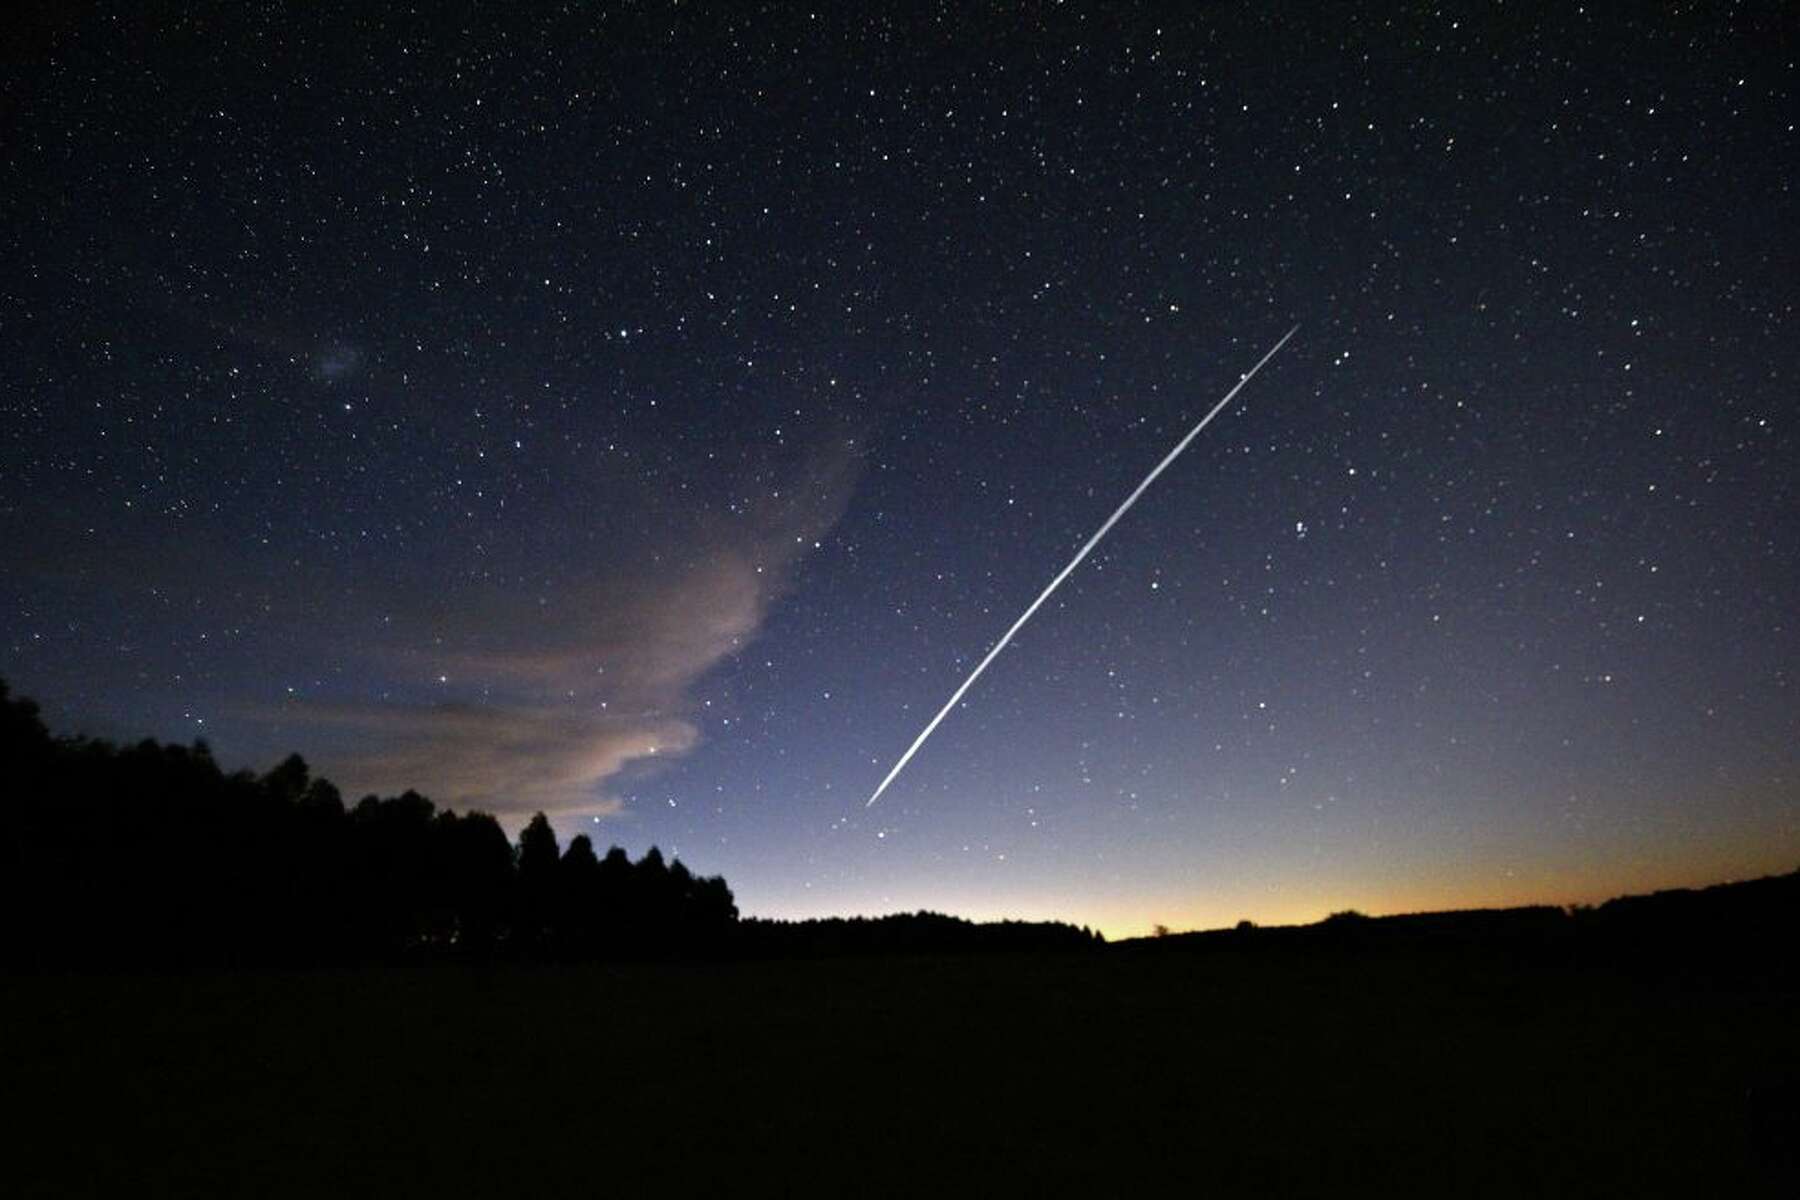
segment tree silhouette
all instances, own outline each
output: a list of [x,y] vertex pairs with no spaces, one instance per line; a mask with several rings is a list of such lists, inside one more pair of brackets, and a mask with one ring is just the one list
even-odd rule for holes
[[442,908],[450,914],[450,927],[440,942],[477,956],[489,956],[499,948],[509,929],[515,879],[512,847],[499,823],[488,814],[475,812],[459,815],[446,811],[438,814],[432,829],[434,891]]
[[294,803],[301,799],[310,786],[310,772],[307,762],[297,753],[293,753],[262,778],[263,785],[270,797],[279,803]]
[[557,866],[555,911],[558,919],[558,940],[564,956],[589,957],[598,951],[601,935],[597,904],[602,866],[594,852],[591,839],[583,833],[572,839]]
[[553,948],[557,881],[560,853],[555,835],[544,813],[537,812],[520,834],[517,853],[518,883],[518,914],[516,932],[521,944],[542,955]]
[[559,850],[555,835],[544,813],[538,812],[532,817],[519,837],[518,860],[521,879],[528,882],[548,881],[554,877],[559,856]]

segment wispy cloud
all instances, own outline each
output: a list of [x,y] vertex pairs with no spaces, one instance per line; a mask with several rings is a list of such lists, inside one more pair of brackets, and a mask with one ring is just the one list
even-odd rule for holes
[[351,754],[332,768],[359,791],[395,792],[414,787],[442,803],[505,813],[545,810],[572,815],[610,815],[620,810],[620,800],[603,792],[602,785],[634,761],[682,753],[696,745],[700,732],[690,720],[649,712],[598,716],[575,707],[446,704],[433,706],[311,705],[301,714],[304,721],[345,730],[371,748]]
[[541,810],[566,816],[617,814],[622,802],[612,786],[620,777],[690,751],[701,739],[690,691],[704,674],[754,639],[772,605],[791,584],[795,566],[840,517],[853,485],[858,455],[856,438],[842,435],[780,474],[763,469],[757,498],[716,506],[663,507],[656,529],[614,548],[619,566],[602,563],[571,570],[550,586],[508,590],[487,584],[434,589],[403,624],[409,633],[365,650],[375,672],[399,683],[441,679],[450,703],[297,702],[283,709],[282,722],[314,727],[342,749],[319,764],[352,792],[418,789],[442,803],[511,814]]

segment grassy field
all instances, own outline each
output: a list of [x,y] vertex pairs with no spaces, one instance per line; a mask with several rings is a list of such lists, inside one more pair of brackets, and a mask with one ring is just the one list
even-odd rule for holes
[[1,979],[9,1119],[8,1195],[524,1194],[528,1188],[581,1193],[1130,1194],[1171,1187],[1203,1194],[1712,1196],[1782,1194],[1752,1150],[1749,1089],[1794,1076],[1800,1050],[1795,994],[1780,987],[1637,981],[1603,971],[1516,967],[1465,953],[1154,951],[1124,945],[1091,953],[637,966],[58,976]]

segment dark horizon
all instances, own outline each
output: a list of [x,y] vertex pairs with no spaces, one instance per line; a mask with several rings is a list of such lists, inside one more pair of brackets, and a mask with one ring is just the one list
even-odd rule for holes
[[[11,919],[0,933],[8,967],[287,966],[445,962],[582,962],[759,956],[1082,949],[1108,941],[1102,932],[1061,919],[970,919],[933,910],[784,918],[740,913],[727,879],[700,875],[653,845],[635,863],[618,845],[600,851],[584,833],[562,846],[541,812],[511,841],[491,814],[440,808],[416,790],[349,803],[296,752],[266,774],[221,768],[202,740],[186,747],[146,738],[126,745],[49,732],[29,697],[13,697],[0,679],[0,756],[10,767],[0,851]],[[1579,946],[1588,959],[1600,962],[1623,934],[1662,938],[1657,957],[1686,971],[1720,959],[1733,970],[1752,969],[1763,921],[1790,919],[1800,893],[1800,869],[1755,880],[1611,897],[1596,906],[1526,905],[1386,914],[1346,909],[1311,923],[1263,924],[1245,917],[1229,929],[1179,930],[1157,924],[1152,939],[1198,945],[1325,933],[1332,943],[1429,928],[1475,945]],[[1667,941],[1685,929],[1689,945]],[[1704,923],[1706,945],[1691,936]]]

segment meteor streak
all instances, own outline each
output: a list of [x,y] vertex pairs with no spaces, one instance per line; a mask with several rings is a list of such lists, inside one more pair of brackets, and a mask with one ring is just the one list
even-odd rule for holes
[[1298,323],[1288,331],[1215,405],[1146,476],[1080,549],[1071,561],[1057,574],[972,671],[889,771],[866,803],[865,809],[873,805],[998,654],[1006,647],[1020,629],[1070,575],[1154,481],[1188,446],[1195,438],[1235,397],[1238,393],[1285,345],[1299,329]]

